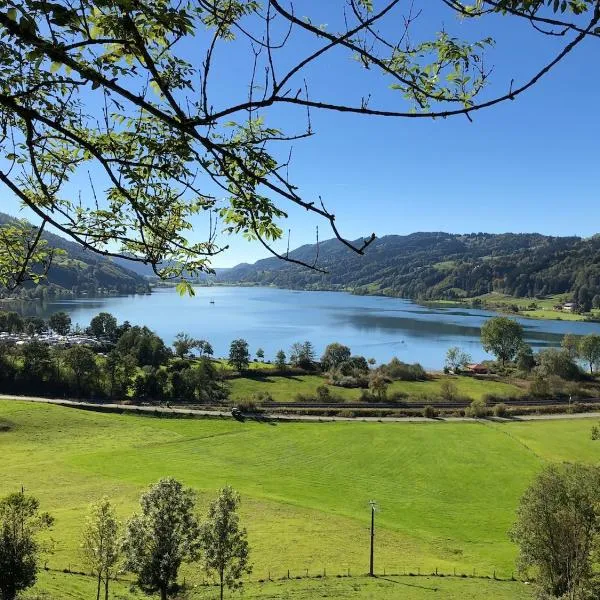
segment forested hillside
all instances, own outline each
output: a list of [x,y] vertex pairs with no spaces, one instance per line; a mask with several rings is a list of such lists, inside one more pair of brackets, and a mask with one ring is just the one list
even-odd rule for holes
[[[521,297],[533,297],[567,292],[583,305],[591,305],[595,295],[600,301],[600,235],[587,239],[575,237],[553,237],[536,234],[488,234],[482,233],[462,235],[433,232],[380,238],[370,246],[365,256],[356,255],[334,239],[319,244],[319,265],[329,272],[324,274],[271,258],[259,261],[253,265],[241,264],[219,275],[218,280],[225,282],[272,284],[285,288],[351,290],[357,293],[375,293],[415,299],[455,299],[478,296],[491,292],[498,292]],[[317,252],[316,245],[305,245],[290,253],[291,257],[308,262],[313,262]]]
[[[38,285],[29,282],[24,284],[18,291],[7,292],[0,289],[0,297],[4,295],[36,298],[57,295],[80,295],[85,294],[90,295],[120,293],[143,293],[149,290],[148,284],[145,278],[118,264],[109,259],[86,250],[79,245],[54,234],[45,232],[43,236],[48,242],[49,247],[63,249],[66,253],[55,258],[45,280]],[[0,225],[10,222],[13,218],[0,212]]]

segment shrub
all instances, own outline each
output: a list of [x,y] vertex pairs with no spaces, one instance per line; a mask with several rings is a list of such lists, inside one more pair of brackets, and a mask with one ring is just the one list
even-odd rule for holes
[[450,402],[456,399],[458,395],[458,390],[456,385],[450,380],[444,379],[440,386],[440,394],[443,399]]
[[439,415],[439,411],[434,407],[430,405],[428,405],[424,407],[423,412],[423,417],[432,419],[437,417]]
[[594,440],[599,440],[600,438],[600,426],[593,426],[591,430],[591,439]]
[[330,389],[325,385],[321,385],[316,388],[316,399],[320,402],[328,403],[331,399]]
[[403,362],[396,358],[394,358],[386,365],[382,365],[381,369],[384,374],[394,380],[412,381],[423,380],[427,379],[427,375],[424,369],[419,363],[409,364]]
[[259,409],[255,401],[251,399],[246,399],[238,401],[237,406],[242,412],[258,412]]
[[503,403],[497,403],[493,408],[493,412],[494,416],[504,418],[502,417],[506,417],[510,414],[509,413],[507,406]]
[[253,394],[251,401],[255,403],[255,404],[260,403],[270,403],[275,401],[272,396],[269,392],[261,391],[262,392],[257,392]]
[[488,416],[488,410],[485,401],[482,399],[476,399],[471,402],[471,405],[466,409],[465,414],[466,416],[474,418],[482,418]]
[[530,385],[529,391],[531,395],[537,398],[547,398],[550,394],[550,387],[549,383],[547,379],[537,374],[533,379]]

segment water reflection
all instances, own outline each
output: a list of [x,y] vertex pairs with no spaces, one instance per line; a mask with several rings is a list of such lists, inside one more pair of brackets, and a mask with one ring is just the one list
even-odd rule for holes
[[[248,341],[253,352],[261,346],[271,360],[280,348],[287,352],[294,341],[311,340],[319,354],[329,342],[336,341],[349,345],[355,353],[387,362],[394,354],[402,360],[421,363],[427,368],[441,368],[447,347],[459,345],[472,354],[474,361],[486,358],[479,341],[481,325],[495,313],[489,311],[452,306],[442,308],[418,305],[410,301],[383,297],[354,296],[342,293],[293,291],[270,288],[213,287],[197,289],[196,297],[179,297],[173,288],[156,290],[152,295],[48,301],[44,303],[20,303],[18,309],[25,314],[46,317],[60,309],[70,313],[73,320],[85,326],[95,314],[103,310],[114,314],[120,322],[127,320],[136,324],[146,324],[171,344],[177,332],[184,331],[195,337],[210,340],[218,356],[226,355],[232,339],[242,337]],[[583,334],[600,331],[600,327],[594,323],[521,319],[528,342],[537,348],[558,346],[564,333]]]

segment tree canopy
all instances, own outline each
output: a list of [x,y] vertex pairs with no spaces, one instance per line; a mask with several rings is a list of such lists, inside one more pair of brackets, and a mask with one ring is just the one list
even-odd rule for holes
[[[418,23],[422,0],[407,6],[399,0],[335,0],[334,23],[321,24],[316,8],[313,15],[297,15],[291,0],[206,0],[176,3],[168,0],[62,1],[12,0],[0,8],[0,151],[3,159],[0,182],[39,217],[39,228],[18,221],[4,226],[0,233],[0,278],[3,285],[16,286],[28,279],[38,279],[54,256],[40,234],[49,225],[93,251],[148,263],[164,278],[210,270],[211,258],[228,248],[217,235],[222,231],[257,241],[283,260],[297,260],[273,250],[272,243],[284,236],[283,220],[292,206],[303,208],[323,219],[342,243],[361,254],[375,236],[352,242],[344,238],[325,199],[300,190],[289,170],[291,143],[313,135],[312,114],[317,111],[405,119],[464,116],[515,98],[527,91],[587,38],[600,37],[598,0],[504,0],[438,0],[450,16],[480,24],[498,15],[532,24],[532,34],[550,39],[556,54],[521,80],[486,89],[492,73],[484,54],[494,41],[490,36],[458,38],[440,26]],[[325,61],[333,69],[350,56],[358,68],[380,73],[373,89],[340,90],[323,96],[311,86],[311,67]],[[236,56],[238,87],[224,103],[215,91],[225,74],[219,55],[226,46]],[[285,111],[303,111],[306,123],[299,131],[285,131]],[[190,236],[199,215],[205,217],[201,233]],[[393,102],[381,102],[379,92],[392,90]],[[318,269],[318,255],[305,264]],[[83,190],[78,180],[82,175],[90,180]]]
[[514,359],[523,343],[523,328],[517,321],[504,317],[494,317],[485,322],[481,329],[481,339],[483,347],[486,352],[492,352],[501,361],[502,365]]

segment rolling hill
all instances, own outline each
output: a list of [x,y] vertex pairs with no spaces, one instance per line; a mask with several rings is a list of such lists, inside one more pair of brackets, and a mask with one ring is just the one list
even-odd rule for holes
[[[446,299],[453,300],[496,292],[522,297],[532,297],[556,294],[569,294],[582,305],[600,304],[600,234],[587,239],[576,237],[555,237],[538,234],[497,234],[477,233],[461,235],[438,232],[420,232],[404,236],[392,235],[379,238],[370,246],[364,256],[357,255],[336,240],[323,241],[318,248],[319,265],[328,271],[324,274],[273,258],[261,260],[253,264],[241,264],[218,275],[219,282],[271,285],[293,289],[344,290],[367,294],[380,294],[422,300]],[[290,253],[290,257],[312,263],[317,253],[317,245],[305,245]]]
[[[55,259],[43,284],[37,285],[26,283],[19,289],[18,294],[22,297],[40,297],[50,295],[113,294],[146,293],[149,289],[147,280],[141,275],[125,267],[123,263],[118,263],[85,249],[78,244],[46,231],[43,236],[48,242],[50,247],[63,249],[66,254]],[[0,225],[7,223],[14,219],[9,215],[0,212]],[[9,294],[14,297],[15,292]]]

